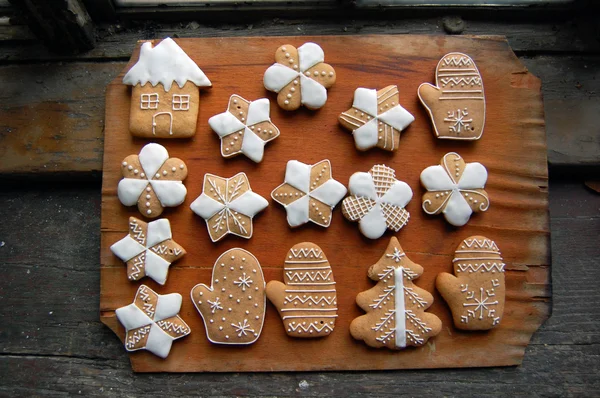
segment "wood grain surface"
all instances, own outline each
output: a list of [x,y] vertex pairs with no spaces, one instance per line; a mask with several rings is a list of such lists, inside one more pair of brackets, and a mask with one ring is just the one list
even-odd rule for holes
[[[520,363],[529,338],[549,314],[549,240],[546,151],[543,110],[538,79],[528,73],[503,40],[490,38],[401,36],[325,37],[293,38],[181,39],[179,43],[213,81],[213,89],[202,92],[197,134],[192,140],[161,140],[171,154],[185,160],[191,172],[186,182],[188,197],[183,205],[162,214],[171,220],[175,239],[187,249],[188,255],[173,266],[164,288],[145,280],[158,293],[178,292],[185,296],[181,314],[193,331],[191,335],[175,343],[168,359],[163,361],[145,352],[130,355],[135,371],[241,371],[380,369],[510,365]],[[397,171],[397,177],[411,185],[415,195],[407,207],[412,219],[397,235],[408,255],[426,268],[417,285],[432,292],[436,273],[450,270],[454,247],[467,236],[481,234],[497,241],[507,264],[507,303],[501,327],[488,333],[470,333],[454,330],[448,309],[437,293],[430,311],[441,317],[445,330],[425,347],[398,352],[372,349],[352,339],[346,331],[351,320],[361,313],[353,301],[357,293],[372,287],[365,270],[381,256],[390,235],[373,242],[362,237],[355,224],[345,221],[338,209],[329,230],[310,225],[292,231],[287,225],[283,208],[272,203],[254,222],[254,237],[248,241],[229,236],[217,244],[210,243],[204,221],[189,211],[189,204],[200,194],[203,174],[209,172],[228,177],[242,170],[247,173],[254,191],[266,197],[283,179],[286,161],[292,159],[313,163],[326,158],[331,159],[334,177],[345,184],[354,171],[366,171],[374,164],[386,164]],[[300,341],[287,337],[274,308],[269,303],[263,334],[256,344],[242,348],[220,347],[208,343],[200,318],[188,297],[191,287],[198,282],[209,283],[214,259],[230,247],[244,247],[260,260],[267,280],[281,280],[284,255],[293,244],[308,240],[320,244],[331,262],[337,280],[339,316],[335,332],[328,338],[315,341]],[[229,96],[235,92],[250,100],[270,95],[262,87],[262,73],[272,62],[276,46],[287,43],[297,46],[312,39],[325,49],[326,61],[335,67],[339,80],[329,92],[329,101],[322,110],[285,113],[272,104],[272,118],[283,134],[267,146],[263,162],[257,165],[242,157],[227,160],[220,158],[218,137],[208,128],[207,118],[225,110]],[[123,72],[108,86],[101,226],[101,319],[122,337],[123,331],[114,317],[114,309],[130,303],[139,283],[128,282],[124,266],[110,251],[108,247],[126,234],[128,216],[138,214],[136,209],[123,207],[115,196],[123,157],[138,152],[147,141],[132,138],[128,133],[129,87],[120,84]],[[434,138],[426,112],[417,101],[416,90],[420,83],[433,80],[433,71],[441,55],[458,50],[473,56],[485,81],[488,110],[484,138],[474,143],[442,142]],[[468,225],[460,229],[450,228],[441,217],[427,217],[420,209],[419,173],[426,167],[438,163],[444,152],[457,151],[468,161],[481,161],[490,171],[486,189],[492,202],[489,212],[474,215]],[[355,87],[380,87],[391,84],[400,86],[400,103],[417,118],[400,140],[401,151],[394,154],[373,150],[363,154],[355,150],[352,136],[337,124],[337,115],[350,106]]]

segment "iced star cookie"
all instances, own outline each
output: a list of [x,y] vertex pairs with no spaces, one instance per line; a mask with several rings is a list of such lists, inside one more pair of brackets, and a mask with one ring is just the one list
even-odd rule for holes
[[198,284],[191,289],[191,299],[203,320],[209,341],[216,344],[233,344],[246,345],[254,343],[260,336],[264,321],[266,306],[265,283],[261,267],[257,259],[249,252],[240,248],[235,248],[227,251],[218,258],[213,267],[212,282],[210,287],[204,284]]
[[158,294],[145,285],[141,285],[138,289],[132,304],[119,308],[115,311],[117,318],[126,330],[124,342],[127,351],[134,351],[145,349],[162,358],[166,358],[170,352],[173,341],[186,336],[192,331],[179,315],[183,297],[177,293],[162,295]]
[[141,214],[148,218],[154,218],[160,216],[165,207],[174,207],[180,205],[185,199],[187,191],[182,182],[187,176],[187,167],[181,159],[169,157],[167,150],[161,145],[154,143],[150,143],[143,147],[138,155],[130,155],[123,160],[121,167],[123,178],[118,185],[118,197],[122,204],[126,206],[136,205]]
[[217,242],[228,234],[236,235],[247,239],[251,238],[253,231],[253,217],[268,206],[267,200],[252,191],[246,173],[239,173],[232,177],[226,178],[207,173],[204,178],[203,193],[189,206],[193,212],[205,219],[210,237],[213,242]]
[[146,42],[141,45],[139,59],[124,76],[122,83],[133,86],[131,98],[130,119],[130,131],[134,136],[152,138],[177,138],[190,137],[195,134],[199,108],[199,87],[211,87],[211,82],[193,60],[170,38],[166,38],[153,47],[152,42]]
[[436,136],[441,139],[476,140],[482,137],[485,121],[485,98],[482,77],[472,58],[462,53],[454,52],[443,56],[437,65],[435,74],[436,82],[435,86],[428,83],[421,84],[418,89],[418,95],[422,103],[429,113],[432,120]]
[[391,85],[380,90],[361,88],[355,90],[352,108],[342,113],[339,117],[340,124],[347,129],[351,130],[356,144],[356,148],[363,151],[375,147],[390,151],[395,151],[399,148],[400,132],[414,121],[414,116],[404,109],[399,103],[399,93],[396,85]]
[[336,74],[334,68],[324,62],[324,53],[321,47],[314,43],[309,42],[304,44],[297,49],[291,45],[284,45],[278,48],[275,55],[275,63],[267,69],[264,75],[264,85],[267,90],[278,93],[277,102],[280,107],[285,110],[295,110],[303,105],[310,109],[318,109],[325,105],[327,98],[327,88],[331,87],[336,81]]
[[221,139],[221,155],[226,158],[243,154],[258,164],[263,158],[265,144],[279,136],[280,131],[270,120],[270,101],[265,98],[250,102],[237,95],[231,95],[227,112],[212,116],[208,121],[212,130],[216,132]]
[[490,204],[487,193],[484,189],[487,178],[487,170],[481,163],[466,163],[460,155],[452,152],[444,155],[439,165],[427,167],[421,174],[420,179],[422,184],[427,190],[422,199],[422,208],[428,214],[438,214],[442,213],[447,221],[454,226],[463,226],[468,222],[472,213],[486,211]]
[[410,216],[405,207],[411,199],[413,194],[411,188],[404,182],[396,179],[394,170],[384,165],[374,165],[369,172],[357,172],[350,177],[349,186],[349,196],[343,200],[342,207],[343,214],[349,221],[358,221],[360,230],[365,236],[371,239],[377,239],[383,235],[388,228],[397,233],[408,221]]
[[378,262],[372,265],[368,271],[369,278],[377,282],[376,286],[364,292],[359,293],[356,299],[357,305],[367,313],[354,319],[350,326],[350,333],[356,340],[363,340],[367,345],[377,348],[385,347],[400,350],[410,346],[422,346],[431,338],[439,334],[442,326],[441,320],[435,315],[425,311],[433,304],[433,296],[427,291],[416,286],[414,281],[422,275],[424,271],[422,266],[411,261],[403,250],[396,238],[392,237],[385,252]]
[[184,256],[187,252],[173,240],[169,220],[161,219],[146,223],[134,217],[129,217],[129,234],[125,237],[112,245],[110,249],[119,258],[126,263],[128,279],[132,281],[136,281],[146,276],[163,286],[166,281],[170,264]]
[[464,330],[489,330],[499,325],[503,314],[505,302],[505,266],[498,247],[494,241],[482,236],[473,236],[464,240],[456,249],[453,261],[453,267],[455,276],[447,273],[440,273],[436,280],[436,287],[449,306],[452,313],[455,327]]
[[337,301],[335,283],[332,269],[322,249],[314,243],[305,242],[295,245],[289,250],[284,263],[284,283],[277,281],[271,281],[267,284],[266,291],[267,296],[271,302],[277,309],[283,321],[286,333],[291,337],[310,338],[328,336],[334,330],[337,313]]
[[292,159],[287,163],[284,183],[271,192],[271,197],[286,208],[288,224],[292,227],[300,226],[310,221],[324,227],[330,226],[333,209],[345,195],[347,191],[344,185],[333,179],[330,161],[324,160],[313,165],[308,165]]

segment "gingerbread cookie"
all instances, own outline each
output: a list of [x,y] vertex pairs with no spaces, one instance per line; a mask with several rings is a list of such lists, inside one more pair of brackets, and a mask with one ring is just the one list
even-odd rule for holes
[[130,120],[130,130],[133,136],[152,138],[176,138],[189,137],[195,135],[199,106],[199,87],[211,87],[211,82],[191,58],[171,38],[166,38],[153,47],[152,42],[146,42],[141,46],[139,59],[124,76],[122,83],[133,86],[131,99]]
[[499,250],[495,242],[483,236],[473,236],[464,240],[455,251],[455,256],[453,260],[455,276],[447,273],[440,273],[436,280],[436,287],[449,306],[452,313],[455,327],[464,330],[488,330],[494,328],[500,323],[504,308],[505,300],[505,266]]
[[343,185],[332,178],[331,164],[329,160],[324,160],[313,165],[308,165],[295,160],[287,162],[284,183],[270,193],[273,199],[285,207],[287,214],[287,221],[291,227],[297,227],[310,221],[318,225],[325,227],[330,226],[333,209],[345,195],[347,191]]
[[270,105],[269,100],[265,98],[250,102],[237,95],[231,95],[229,102],[228,110],[209,119],[209,126],[221,137],[221,155],[226,158],[237,155],[241,153],[257,163],[262,161],[264,153],[264,147],[266,143],[278,137],[280,133],[278,128],[270,120]]
[[353,107],[339,116],[339,121],[342,126],[352,131],[357,149],[364,151],[376,147],[391,151],[397,150],[399,146],[400,132],[414,121],[414,116],[404,109],[399,103],[399,93],[396,85],[390,85],[380,90],[361,88],[355,89]]
[[278,93],[277,101],[279,106],[285,110],[296,110],[302,105],[310,109],[318,109],[325,105],[327,98],[327,88],[331,87],[336,81],[336,74],[334,68],[324,62],[324,53],[321,47],[314,43],[309,42],[304,44],[297,49],[291,45],[285,45],[278,48],[275,55],[276,63],[269,67],[264,75],[264,85],[267,90]]
[[167,358],[174,340],[187,336],[192,331],[179,315],[183,297],[177,293],[162,295],[158,294],[145,285],[141,285],[138,289],[132,304],[119,308],[115,311],[117,318],[126,330],[124,342],[127,351],[134,351],[145,349],[162,358]]
[[148,218],[158,217],[163,211],[165,207],[174,207],[180,205],[185,199],[187,191],[182,182],[187,176],[187,169],[185,163],[179,158],[170,158],[167,150],[161,145],[154,143],[150,143],[143,147],[138,155],[130,155],[124,159],[121,166],[123,178],[118,185],[118,198],[124,206],[132,206],[137,204],[139,211]]
[[261,267],[257,259],[249,252],[240,248],[235,248],[227,251],[220,256],[214,264],[212,276],[212,283],[210,287],[204,284],[198,284],[191,289],[191,298],[198,311],[203,319],[208,338],[212,343],[221,344],[236,344],[245,345],[254,343],[260,336],[264,321],[266,306],[265,283]]
[[124,238],[113,244],[110,248],[113,253],[123,261],[126,262],[128,279],[132,281],[136,281],[147,276],[163,286],[166,281],[170,264],[184,256],[187,252],[173,240],[169,220],[161,219],[147,223],[133,217],[129,217],[129,234]]
[[441,320],[434,314],[426,312],[433,302],[433,297],[430,293],[414,284],[414,280],[421,276],[424,270],[422,266],[411,261],[406,255],[396,238],[392,237],[384,254],[379,261],[370,267],[368,271],[369,278],[377,282],[376,286],[364,292],[359,293],[356,299],[357,305],[367,313],[355,319],[350,324],[350,333],[356,340],[364,340],[367,345],[377,348],[384,347],[391,349],[403,349],[409,346],[422,346],[431,338],[439,334],[442,326]]
[[239,173],[232,177],[226,178],[207,173],[204,178],[203,193],[189,206],[193,212],[205,219],[210,237],[213,242],[217,242],[228,234],[233,234],[247,239],[251,238],[253,231],[253,217],[268,206],[267,200],[252,191],[246,173]]
[[328,336],[334,330],[337,313],[337,303],[335,283],[332,270],[327,258],[320,247],[313,243],[305,242],[296,245],[291,248],[287,255],[284,266],[284,283],[277,281],[270,281],[267,285],[266,292],[269,299],[277,309],[283,321],[285,330],[288,335],[293,337],[308,338]]
[[482,136],[485,122],[485,100],[482,77],[473,60],[465,54],[454,52],[446,55],[440,60],[436,68],[436,86],[426,83],[421,84],[418,89],[418,94],[421,101],[430,114],[436,136],[441,139],[476,140]]
[[368,173],[362,172],[355,173],[350,177],[349,186],[350,196],[344,199],[342,205],[342,212],[349,221],[358,221],[360,230],[365,236],[371,239],[376,239],[382,236],[388,228],[397,232],[408,222],[410,216],[405,207],[412,198],[412,190],[405,182],[395,179],[395,171],[384,165],[374,165]]
[[461,156],[454,152],[444,155],[439,165],[427,167],[421,174],[420,179],[422,184],[427,190],[422,199],[422,208],[428,214],[438,214],[443,213],[446,220],[454,226],[464,226],[468,221],[472,213],[486,211],[490,204],[488,196],[484,189],[487,178],[487,170],[481,163],[465,163]]

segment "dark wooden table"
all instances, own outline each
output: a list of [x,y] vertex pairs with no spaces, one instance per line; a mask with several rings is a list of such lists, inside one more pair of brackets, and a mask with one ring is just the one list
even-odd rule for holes
[[203,395],[274,395],[281,396],[364,395],[459,396],[512,395],[543,396],[598,396],[600,387],[600,290],[597,285],[600,280],[600,195],[585,186],[599,180],[600,162],[600,44],[596,20],[583,16],[531,22],[528,18],[502,22],[498,19],[468,19],[463,34],[503,34],[529,70],[542,79],[547,124],[552,254],[553,315],[532,338],[521,367],[502,368],[412,371],[234,374],[133,374],[119,339],[99,321],[100,181],[103,144],[102,135],[105,85],[125,66],[137,39],[170,36],[188,37],[311,34],[398,34],[407,33],[444,34],[442,16],[397,21],[385,20],[321,21],[267,19],[242,25],[162,24],[156,23],[100,26],[97,48],[85,54],[69,57],[52,55],[38,41],[0,41],[0,261],[0,395]]

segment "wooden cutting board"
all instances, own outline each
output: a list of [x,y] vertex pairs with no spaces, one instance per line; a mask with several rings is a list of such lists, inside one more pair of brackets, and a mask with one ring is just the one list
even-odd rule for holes
[[[177,39],[178,43],[214,83],[212,89],[202,91],[196,137],[185,140],[160,140],[172,156],[184,159],[190,171],[185,183],[189,192],[183,205],[167,209],[162,215],[170,220],[175,240],[189,251],[183,259],[171,266],[167,283],[161,287],[148,278],[133,283],[127,279],[125,266],[108,248],[128,233],[128,216],[141,217],[136,207],[123,207],[116,196],[122,158],[137,153],[149,140],[132,138],[128,131],[130,87],[122,84],[123,75],[139,57],[139,43],[128,66],[107,88],[101,232],[101,320],[123,340],[124,330],[115,317],[115,309],[131,303],[139,284],[145,283],[160,294],[179,292],[184,298],[180,314],[191,328],[192,334],[175,342],[166,361],[144,351],[130,354],[133,370],[141,372],[306,371],[500,366],[520,364],[530,338],[550,312],[550,235],[548,209],[546,142],[540,83],[518,60],[503,37],[403,36],[352,36]],[[375,285],[367,276],[367,269],[382,256],[392,232],[377,240],[364,239],[356,224],[344,220],[338,205],[328,230],[311,224],[293,230],[288,227],[284,208],[270,200],[270,192],[283,182],[286,163],[293,158],[311,165],[323,159],[331,159],[334,177],[346,185],[352,172],[369,170],[374,164],[385,164],[395,169],[397,178],[409,183],[415,195],[407,207],[412,217],[407,225],[396,235],[410,258],[426,269],[416,284],[434,294],[435,302],[428,310],[442,319],[443,331],[422,347],[396,351],[370,348],[360,341],[353,340],[348,331],[349,323],[363,312],[355,305],[355,295]],[[275,308],[268,302],[264,331],[255,345],[239,347],[210,344],[201,319],[189,297],[191,288],[198,283],[210,284],[213,263],[221,253],[236,246],[250,251],[260,260],[266,280],[283,280],[283,261],[289,248],[302,241],[316,242],[324,251],[331,263],[337,283],[339,315],[334,332],[328,338],[299,340],[287,336]],[[501,326],[489,332],[464,332],[453,328],[450,311],[433,286],[438,272],[451,272],[454,249],[464,238],[481,234],[494,240],[501,249],[506,265],[506,306]],[[423,82],[434,82],[435,65],[444,54],[454,51],[464,52],[474,59],[483,77],[487,101],[486,125],[482,140],[466,142],[435,139],[426,109],[418,102],[417,87]],[[428,216],[421,210],[419,174],[427,166],[438,164],[443,154],[456,150],[468,162],[482,162],[490,174],[486,188],[492,204],[487,212],[475,214],[465,227],[451,228],[441,216]],[[262,85],[263,72],[274,62],[275,49],[284,43],[298,47],[309,40],[321,45],[325,52],[325,61],[335,67],[338,81],[329,91],[329,100],[321,110],[286,112],[277,107],[274,93],[267,92]],[[227,177],[246,171],[254,191],[271,201],[269,207],[254,219],[254,236],[249,240],[229,236],[215,244],[209,238],[204,220],[193,214],[188,205],[200,195],[205,172]],[[356,151],[351,134],[337,123],[338,114],[350,108],[356,87],[379,88],[392,84],[398,84],[401,104],[417,118],[402,134],[399,152],[390,153],[375,149],[363,153]],[[243,156],[226,160],[220,156],[220,139],[209,128],[207,119],[226,110],[230,95],[236,93],[249,100],[267,97],[271,100],[271,118],[281,131],[281,136],[267,145],[263,162],[257,165]]]

